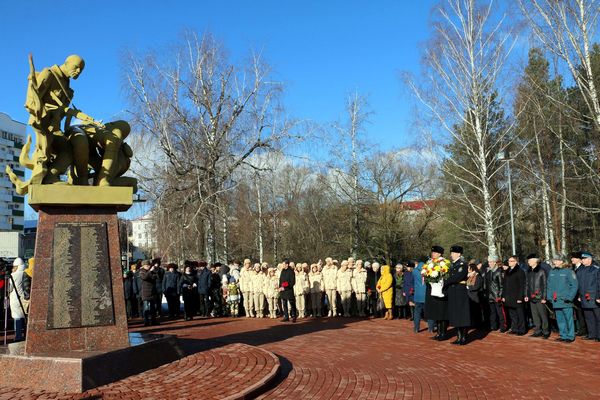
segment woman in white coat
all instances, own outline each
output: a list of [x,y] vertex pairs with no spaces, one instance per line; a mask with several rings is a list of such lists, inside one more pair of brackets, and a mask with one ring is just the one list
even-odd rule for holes
[[337,275],[338,271],[331,257],[325,259],[326,263],[322,271],[324,284],[324,289],[326,293],[329,307],[329,311],[328,316],[331,317],[337,316]]
[[264,283],[266,276],[262,271],[261,266],[258,262],[254,266],[254,270],[251,276],[251,280],[253,299],[254,311],[253,315],[257,318],[263,318],[264,316]]
[[14,341],[16,342],[24,340],[25,318],[25,314],[23,306],[23,294],[24,296],[23,284],[24,272],[26,267],[24,261],[20,258],[16,258],[13,263],[12,279],[9,283],[9,300],[11,315],[14,321],[15,335]]
[[318,264],[311,264],[311,271],[309,274],[309,289],[311,297],[311,302],[313,317],[322,317],[322,295],[324,290],[323,279],[323,275],[319,269]]
[[367,271],[363,266],[362,260],[356,260],[356,267],[353,272],[352,281],[352,289],[356,296],[359,317],[366,317],[366,293]]
[[277,300],[279,296],[279,279],[276,274],[276,268],[268,268],[266,280],[265,278],[264,283],[264,289],[263,291],[268,304],[269,314],[269,318],[277,318]]
[[337,289],[340,294],[342,304],[343,312],[344,317],[350,317],[351,298],[352,292],[352,271],[348,267],[349,263],[345,260],[341,262],[341,266],[337,274]]
[[296,305],[299,314],[299,318],[306,318],[305,310],[306,304],[305,299],[305,295],[308,290],[309,286],[308,276],[304,270],[302,264],[298,263],[296,266],[295,274],[295,278],[294,293],[296,301]]
[[251,280],[251,276],[252,272],[250,259],[245,259],[242,268],[240,272],[239,285],[240,290],[242,293],[243,306],[244,308],[246,317],[249,318],[253,316],[253,299],[251,287],[252,287]]

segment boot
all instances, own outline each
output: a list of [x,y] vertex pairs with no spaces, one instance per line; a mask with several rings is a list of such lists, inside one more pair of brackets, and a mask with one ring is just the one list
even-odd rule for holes
[[430,338],[433,340],[439,340],[441,331],[440,322],[436,321],[435,326],[436,324],[436,335]]
[[461,328],[462,333],[461,338],[459,345],[466,345],[467,343],[467,328]]
[[387,312],[387,318],[388,320],[392,320],[393,318],[392,310],[390,309],[388,309]]
[[439,336],[438,341],[442,341],[447,339],[446,332],[447,334],[447,321],[440,321],[438,329],[439,331]]
[[458,346],[461,342],[462,340],[462,328],[457,328],[457,338],[456,340],[451,343]]

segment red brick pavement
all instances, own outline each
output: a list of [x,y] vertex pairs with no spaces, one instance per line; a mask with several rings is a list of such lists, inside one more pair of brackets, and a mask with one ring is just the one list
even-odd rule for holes
[[[222,398],[236,391],[235,382],[247,382],[252,379],[253,368],[249,367],[242,372],[225,376],[227,361],[215,361],[215,355],[235,363],[237,353],[253,351],[236,343],[259,347],[277,355],[282,367],[276,380],[264,387],[260,399],[422,399],[597,399],[600,395],[600,343],[580,341],[569,344],[535,338],[492,333],[485,337],[478,335],[466,346],[455,346],[449,343],[429,340],[429,333],[413,334],[409,321],[338,319],[307,320],[294,324],[265,319],[231,319],[225,318],[171,323],[149,328],[131,326],[132,331],[162,332],[178,335],[185,348],[193,355],[177,362],[86,393],[87,397],[140,399],[159,398],[201,399]],[[78,398],[82,397],[1,389],[0,398]]]
[[[223,343],[245,343],[261,347],[279,356],[282,366],[279,382],[261,397],[265,399],[472,399],[597,399],[600,395],[600,343],[578,340],[571,344],[555,342],[556,335],[547,340],[496,333],[474,335],[468,346],[454,346],[449,341],[439,342],[430,340],[427,332],[413,334],[411,321],[400,321],[341,319],[307,320],[293,324],[261,319],[216,319],[176,325],[171,331],[190,344],[200,339]],[[160,327],[167,333],[170,328]]]

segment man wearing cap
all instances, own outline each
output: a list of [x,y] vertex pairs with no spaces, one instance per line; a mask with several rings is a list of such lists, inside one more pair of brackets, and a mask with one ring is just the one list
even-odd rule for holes
[[547,278],[546,272],[540,266],[539,257],[534,253],[527,256],[527,262],[530,268],[529,272],[526,276],[527,287],[526,294],[524,301],[529,304],[531,314],[534,324],[534,333],[530,336],[537,337],[542,337],[546,340],[550,335],[548,320],[548,314],[546,306]]
[[169,263],[167,266],[167,272],[164,274],[162,286],[162,290],[167,300],[168,307],[169,313],[169,318],[178,318],[180,311],[180,297],[179,288],[178,284],[180,276],[179,272],[177,271],[178,267],[177,264]]
[[[447,296],[442,297],[432,296],[431,293],[431,285],[427,284],[426,290],[425,307],[424,316],[425,314],[425,319],[435,321],[437,326],[437,334],[431,339],[436,340],[446,340],[446,335],[448,323],[448,301]],[[443,247],[437,245],[432,247],[431,252],[431,257],[427,264],[432,260],[437,260],[441,259],[444,252]]]
[[505,315],[501,299],[502,298],[503,286],[502,270],[499,266],[501,263],[499,257],[495,255],[490,255],[488,258],[488,267],[484,277],[485,279],[486,296],[490,312],[490,328],[493,332],[499,329],[502,334],[507,330]]
[[581,303],[588,331],[588,335],[582,339],[589,340],[595,340],[600,342],[600,268],[594,263],[592,254],[589,252],[582,252],[582,261],[583,267],[580,268],[581,272],[577,276],[579,285],[578,290],[579,300]]
[[578,284],[575,273],[569,268],[568,268],[563,256],[559,254],[554,256],[552,260],[554,267],[549,274],[547,282],[547,292],[546,296],[548,300],[552,305],[556,316],[560,337],[556,340],[561,342],[571,343],[575,340],[575,336],[573,314],[573,300],[577,294]]
[[526,288],[526,278],[525,273],[518,264],[519,260],[517,256],[513,254],[508,261],[508,268],[505,273],[503,284],[503,296],[502,300],[510,316],[511,325],[510,334],[525,335],[526,331],[523,301],[525,296]]
[[[575,311],[576,336],[587,336],[588,333],[586,324],[581,303],[576,295],[573,303]],[[582,251],[571,252],[571,269],[575,272],[576,276],[582,269]]]
[[447,290],[448,296],[448,312],[449,324],[457,328],[457,338],[452,344],[465,345],[468,328],[471,324],[471,318],[470,305],[467,286],[468,267],[462,257],[463,250],[462,246],[456,245],[452,245],[450,257],[452,264],[449,270],[449,276],[444,281],[444,286]]

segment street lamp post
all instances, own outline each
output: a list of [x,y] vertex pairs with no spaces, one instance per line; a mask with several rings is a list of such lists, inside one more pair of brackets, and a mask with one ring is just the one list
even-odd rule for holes
[[504,151],[498,154],[497,159],[506,163],[506,167],[508,180],[509,200],[510,217],[511,227],[512,251],[512,255],[516,254],[516,247],[515,232],[514,219],[513,206],[512,195],[511,174],[510,161],[513,161],[515,159],[510,158],[510,154],[506,151]]

